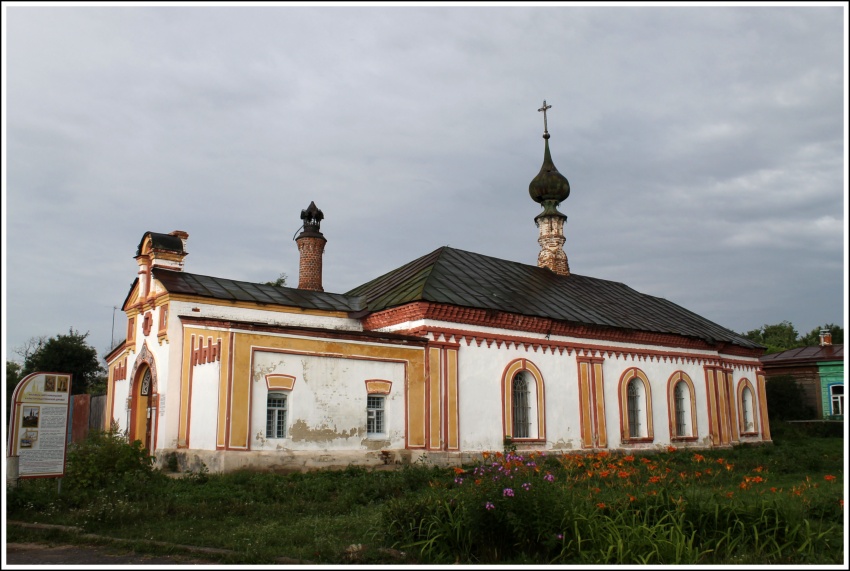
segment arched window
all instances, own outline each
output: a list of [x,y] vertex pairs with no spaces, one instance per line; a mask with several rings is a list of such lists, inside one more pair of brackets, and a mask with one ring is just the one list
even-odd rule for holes
[[742,416],[744,431],[747,432],[753,432],[754,428],[752,406],[753,399],[751,390],[748,388],[744,388],[742,392]]
[[676,385],[674,391],[675,415],[676,436],[686,436],[686,420],[685,416],[686,412],[686,398],[685,394],[687,387],[683,381],[679,381]]
[[696,440],[696,417],[694,387],[690,377],[682,371],[677,371],[668,379],[668,407],[671,439],[680,440]]
[[652,415],[652,407],[651,390],[648,378],[640,369],[631,368],[624,372],[620,379],[619,394],[621,421],[621,433],[623,442],[651,442],[654,438]]
[[630,381],[628,385],[628,392],[627,396],[628,404],[629,438],[638,438],[642,436],[641,431],[642,427],[641,422],[642,409],[641,405],[642,401],[641,389],[639,380],[635,378]]
[[513,438],[528,438],[530,433],[530,419],[529,388],[527,379],[524,372],[518,372],[513,380],[512,387],[512,413],[513,427],[512,434]]
[[503,437],[514,439],[537,440],[545,440],[545,407],[543,378],[538,368],[532,363],[526,359],[517,359],[509,364],[504,371],[502,379],[503,417]]
[[286,438],[286,433],[287,396],[285,393],[269,392],[267,399],[266,436],[266,438]]
[[754,387],[747,378],[742,378],[739,382],[737,391],[739,412],[740,433],[750,435],[758,433],[758,424],[757,411]]

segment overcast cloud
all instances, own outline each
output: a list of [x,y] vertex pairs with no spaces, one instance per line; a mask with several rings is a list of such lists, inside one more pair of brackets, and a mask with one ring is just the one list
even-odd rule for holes
[[802,334],[829,321],[845,326],[847,216],[846,145],[846,6],[532,6],[68,6],[20,5],[4,4],[4,61],[3,312],[6,359],[29,338],[79,329],[102,354],[126,333],[120,308],[136,275],[135,250],[144,232],[188,231],[186,271],[246,281],[273,281],[281,271],[297,286],[299,213],[313,200],[325,214],[324,290],[341,293],[444,245],[535,265],[539,206],[527,194],[543,158],[543,99],[553,106],[548,115],[552,158],[573,189],[559,210],[568,215],[565,247],[573,273],[623,282],[639,291],[668,299],[737,332],[789,319]]

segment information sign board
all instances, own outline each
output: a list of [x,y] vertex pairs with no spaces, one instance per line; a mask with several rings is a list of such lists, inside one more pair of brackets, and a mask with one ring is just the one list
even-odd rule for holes
[[23,478],[48,477],[63,477],[65,470],[65,460],[71,387],[71,375],[66,373],[53,373],[37,372],[27,376],[19,382],[13,394],[7,455],[18,457],[18,477]]

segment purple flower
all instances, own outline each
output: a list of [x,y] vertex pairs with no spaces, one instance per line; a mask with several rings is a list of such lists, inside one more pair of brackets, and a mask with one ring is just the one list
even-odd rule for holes
[[562,540],[564,536],[562,535],[564,534],[557,534],[556,537],[558,540]]
[[503,491],[503,496],[509,497],[513,497],[514,495],[514,491],[510,488],[505,488]]
[[544,481],[545,480],[549,482],[553,482],[555,478],[551,473],[547,473],[544,477]]
[[459,485],[461,485],[463,481],[463,478],[459,477],[456,477],[454,480],[455,483]]
[[495,506],[489,501],[485,503],[485,509],[489,511],[495,509]]
[[527,482],[522,484],[523,489],[527,491],[530,489],[531,485],[531,484]]

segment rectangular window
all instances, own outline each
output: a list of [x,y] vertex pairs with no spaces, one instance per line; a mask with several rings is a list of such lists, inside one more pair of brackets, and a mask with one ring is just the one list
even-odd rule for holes
[[267,413],[266,438],[284,438],[286,435],[286,409],[287,399],[285,394],[279,393],[269,393],[267,400]]
[[381,435],[385,433],[385,426],[384,409],[385,397],[381,396],[367,396],[367,435]]
[[843,384],[831,385],[830,389],[832,409],[832,415],[838,416],[843,414]]

